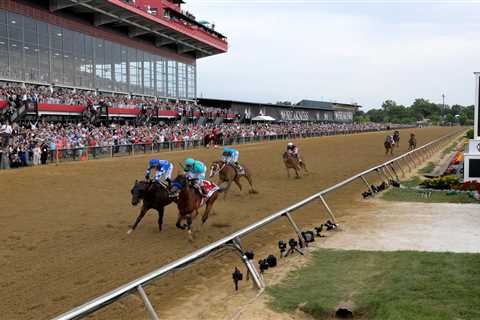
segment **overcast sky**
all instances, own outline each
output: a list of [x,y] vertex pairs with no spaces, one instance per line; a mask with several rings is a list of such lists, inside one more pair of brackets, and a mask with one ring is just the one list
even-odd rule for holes
[[195,14],[198,20],[205,20],[216,23],[216,30],[226,35],[229,40],[229,53],[199,59],[198,64],[198,96],[265,102],[275,102],[281,100],[296,102],[304,98],[344,102],[357,102],[367,108],[379,107],[385,99],[392,99],[402,104],[410,104],[416,97],[423,97],[440,103],[444,92],[446,96],[446,104],[473,104],[473,71],[480,71],[479,61],[480,55],[480,1],[323,1],[307,0],[289,1],[275,0],[188,0],[185,8]]

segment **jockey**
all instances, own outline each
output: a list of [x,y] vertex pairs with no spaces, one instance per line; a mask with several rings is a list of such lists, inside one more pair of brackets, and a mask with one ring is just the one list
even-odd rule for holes
[[299,156],[299,151],[297,146],[296,146],[291,142],[290,141],[287,145],[287,153],[292,156],[296,158],[300,163],[301,161],[301,160]]
[[393,135],[387,135],[386,140],[387,141],[393,146],[395,143],[395,139],[394,141]]
[[239,152],[237,149],[226,147],[224,147],[222,156],[222,160],[226,163],[234,167],[238,172],[242,172],[242,169],[238,162],[239,156]]
[[195,186],[202,196],[206,196],[203,189],[203,182],[205,178],[206,171],[206,167],[201,161],[195,160],[191,158],[187,158],[184,163],[185,167],[184,166],[184,171],[187,178],[194,183],[194,188]]
[[154,180],[159,183],[161,183],[161,178],[163,177],[167,182],[170,186],[171,177],[173,169],[173,164],[166,160],[151,159],[149,162],[149,165],[146,171],[146,176],[144,177],[148,180],[149,180],[152,169],[155,170],[155,175]]

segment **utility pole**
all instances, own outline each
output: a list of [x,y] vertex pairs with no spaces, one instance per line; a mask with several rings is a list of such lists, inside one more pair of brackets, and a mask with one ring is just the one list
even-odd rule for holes
[[442,93],[443,108],[443,112],[445,109],[445,94]]

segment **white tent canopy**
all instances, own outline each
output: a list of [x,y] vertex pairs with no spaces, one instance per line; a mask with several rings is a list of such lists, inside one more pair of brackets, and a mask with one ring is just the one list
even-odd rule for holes
[[276,121],[276,119],[270,116],[262,115],[258,115],[260,116],[257,116],[253,118],[252,117],[252,121]]

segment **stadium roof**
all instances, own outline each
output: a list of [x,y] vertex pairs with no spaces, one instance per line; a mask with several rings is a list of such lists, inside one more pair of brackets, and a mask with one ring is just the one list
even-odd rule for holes
[[333,102],[329,102],[313,100],[304,99],[297,103],[297,106],[300,106],[306,108],[312,109],[329,110],[334,110],[334,107],[342,107],[355,108],[359,108],[361,107],[355,104],[350,104]]
[[216,107],[230,108],[234,104],[249,105],[255,107],[255,106],[260,107],[266,106],[270,107],[289,108],[298,108],[318,110],[322,110],[335,111],[338,107],[355,108],[360,108],[360,106],[351,104],[340,103],[334,102],[329,102],[310,100],[305,99],[296,104],[291,105],[289,104],[282,104],[264,103],[243,101],[203,98],[199,99],[200,104]]
[[[171,15],[176,18],[168,18],[163,15],[150,12],[139,6],[119,0],[51,0],[47,2],[49,11],[53,13],[87,21],[96,27],[106,28],[129,37],[148,41],[157,47],[170,49],[180,54],[186,54],[198,58],[204,57],[226,52],[228,48],[226,37],[186,16],[179,10],[171,10]],[[26,0],[32,4],[43,6],[42,2]],[[181,22],[188,20],[188,24]],[[166,5],[166,10],[171,9]]]

